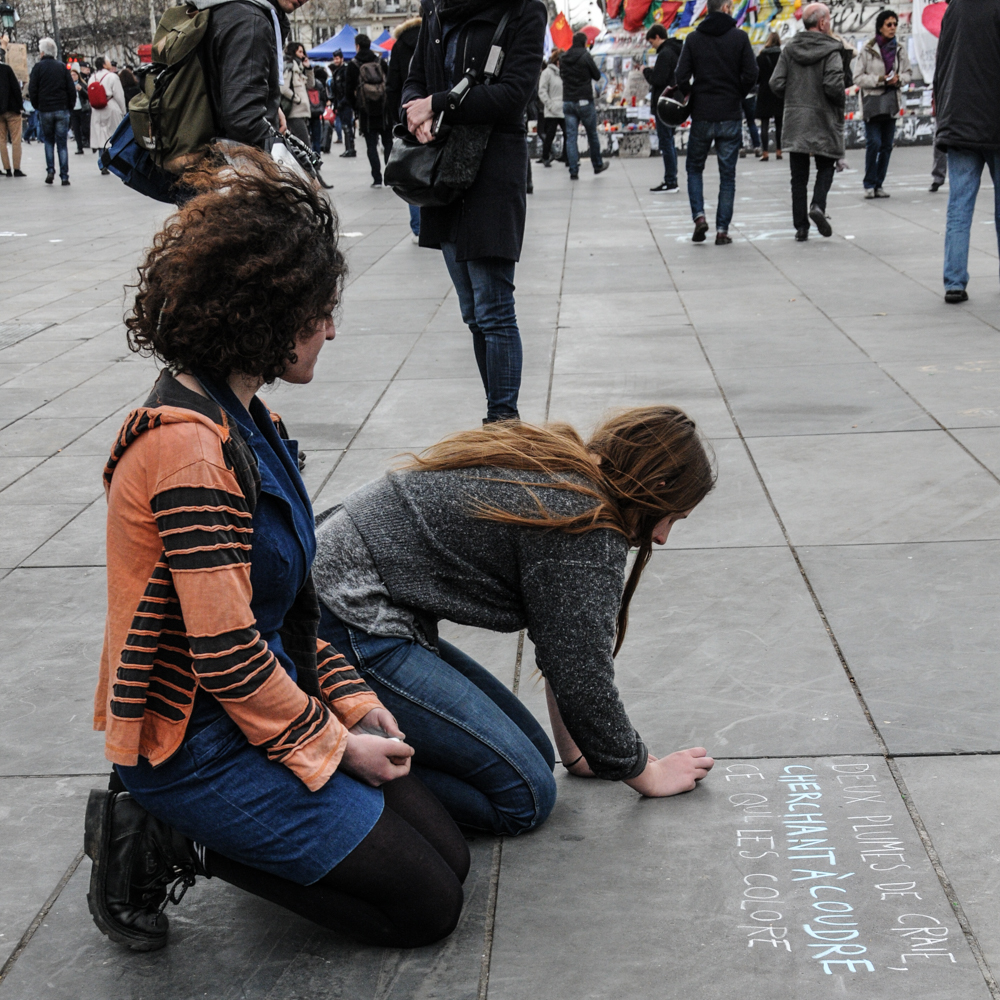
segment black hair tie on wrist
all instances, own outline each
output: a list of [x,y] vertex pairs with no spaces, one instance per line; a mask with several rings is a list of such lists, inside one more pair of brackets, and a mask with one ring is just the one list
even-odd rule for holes
[[580,756],[570,763],[562,762],[564,767],[568,769],[580,762],[584,758],[584,754],[581,752]]

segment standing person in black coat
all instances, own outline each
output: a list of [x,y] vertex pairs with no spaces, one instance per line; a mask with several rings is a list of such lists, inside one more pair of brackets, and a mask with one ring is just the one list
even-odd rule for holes
[[[390,55],[388,80],[386,90],[389,113],[392,117],[393,124],[401,122],[405,117],[402,112],[402,95],[408,73],[411,60],[417,45],[422,17],[416,16],[403,22],[394,29],[393,34],[395,41]],[[409,205],[410,225],[413,242],[419,242],[420,224],[420,211],[417,206]]]
[[703,173],[709,150],[714,139],[720,174],[720,189],[716,215],[716,246],[733,242],[727,233],[734,209],[736,165],[742,143],[743,99],[756,82],[757,69],[749,39],[731,16],[732,0],[707,0],[708,14],[695,31],[687,36],[676,70],[676,80],[681,91],[690,94],[691,125],[686,164],[689,200],[695,225],[692,242],[703,242],[709,228],[704,212]]
[[577,180],[579,168],[578,137],[579,126],[583,123],[588,139],[589,152],[595,175],[609,168],[601,156],[599,137],[597,133],[593,83],[600,79],[600,73],[587,47],[587,36],[582,31],[574,34],[571,48],[560,59],[560,73],[563,83],[564,130],[566,138],[568,163],[571,180]]
[[[650,99],[652,110],[655,116],[658,99],[666,88],[673,85],[675,72],[683,43],[678,39],[669,39],[663,24],[654,24],[646,34],[646,39],[658,53],[653,68],[645,67],[643,73],[651,88]],[[654,192],[678,193],[679,189],[677,171],[677,153],[674,139],[675,129],[666,125],[656,116],[657,137],[664,168],[664,181],[650,190]]]
[[[420,246],[441,249],[457,292],[463,318],[472,332],[474,350],[487,397],[487,422],[519,418],[517,404],[521,373],[522,350],[513,297],[515,264],[520,256],[525,223],[528,151],[525,136],[524,113],[540,72],[547,15],[542,0],[423,0],[421,30],[402,96],[408,129],[423,143],[431,140],[433,123],[440,118],[444,125],[490,125],[489,139],[475,180],[462,196],[446,207],[421,209]],[[499,76],[491,85],[473,85],[456,108],[449,107],[449,92],[468,72],[483,72],[497,26],[509,10],[509,22],[500,42],[504,55]]]
[[762,162],[769,159],[769,135],[771,119],[774,119],[776,159],[782,159],[782,138],[783,100],[770,89],[769,82],[781,53],[781,43],[779,34],[772,31],[757,57],[758,75],[758,89],[756,111],[761,123]]
[[381,139],[385,161],[388,161],[391,149],[393,120],[387,106],[387,86],[388,66],[371,51],[371,39],[366,35],[360,33],[354,37],[358,54],[347,64],[347,98],[357,115],[360,133],[365,137],[369,162],[371,167],[373,180],[372,187],[382,187],[382,176],[378,147]]
[[945,301],[953,305],[967,300],[968,257],[972,220],[984,165],[989,169],[994,189],[994,222],[1000,247],[1000,116],[997,109],[997,96],[1000,92],[1000,5],[979,0],[951,0],[943,17],[935,64],[934,87],[937,121],[935,144],[947,151],[947,169],[950,180],[944,251],[944,273]]
[[57,152],[62,186],[70,186],[69,176],[67,142],[71,111],[76,101],[76,91],[70,72],[63,63],[56,59],[57,50],[53,38],[42,38],[39,43],[40,60],[32,68],[29,80],[29,96],[32,104],[37,111],[44,141],[46,162],[46,184],[53,185],[55,170],[55,157]]

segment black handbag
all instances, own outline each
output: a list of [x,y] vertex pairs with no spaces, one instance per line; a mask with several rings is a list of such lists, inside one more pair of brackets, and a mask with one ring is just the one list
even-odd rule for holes
[[863,118],[867,121],[882,117],[896,117],[900,107],[897,89],[893,87],[886,87],[884,93],[863,96],[862,103]]
[[[443,126],[431,142],[421,144],[403,123],[393,129],[394,142],[383,175],[384,183],[409,204],[424,208],[447,206],[461,196],[475,182],[492,129],[490,124]],[[482,81],[489,85],[499,76],[504,54],[498,45],[510,19],[510,9],[504,13],[493,36],[484,73],[468,72],[447,96],[450,110],[459,107],[473,85]]]

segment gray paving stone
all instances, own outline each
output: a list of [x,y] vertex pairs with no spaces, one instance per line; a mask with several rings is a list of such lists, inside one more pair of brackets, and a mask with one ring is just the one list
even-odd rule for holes
[[995,690],[996,651],[1000,634],[993,611],[1000,597],[999,542],[981,542],[804,548],[799,553],[836,635],[890,751],[904,753],[1000,750],[996,721],[999,705]]
[[[714,1000],[794,1000],[814,996],[928,1000],[987,1000],[989,993],[885,765],[877,757],[722,761],[695,792],[667,800],[644,800],[624,786],[560,775],[558,805],[539,831],[504,843],[489,987],[491,1000],[616,1000],[621,997],[710,997]],[[897,893],[919,891],[920,901]]]
[[996,538],[1000,532],[1000,484],[941,431],[911,432],[753,439],[751,448],[769,490],[795,544],[804,545]]
[[56,455],[37,466],[0,494],[0,504],[87,504],[103,494],[102,471],[89,456],[72,456]]
[[975,757],[900,758],[898,765],[943,866],[991,968],[995,970],[1000,962],[1000,870],[996,845],[991,837],[984,844],[980,824],[984,813],[995,815],[1000,801],[1000,759],[994,756]]

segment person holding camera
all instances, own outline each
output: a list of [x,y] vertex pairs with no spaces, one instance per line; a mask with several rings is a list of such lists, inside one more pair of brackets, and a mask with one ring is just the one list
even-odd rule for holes
[[[463,319],[472,333],[475,356],[487,397],[486,422],[519,418],[518,399],[521,378],[522,350],[514,302],[514,272],[521,250],[526,216],[528,159],[524,114],[540,73],[547,13],[542,0],[423,0],[421,29],[402,95],[407,128],[422,143],[431,142],[440,126],[468,126],[477,138],[489,135],[473,182],[458,198],[443,207],[421,208],[419,246],[441,249],[456,291]],[[493,38],[506,14],[507,24],[497,45],[503,54],[497,78],[489,85],[479,84],[480,74],[490,71]]]
[[863,180],[866,199],[885,198],[891,197],[883,189],[894,141],[895,123],[902,105],[901,90],[911,79],[911,66],[905,45],[899,45],[896,36],[899,18],[893,10],[880,11],[876,19],[876,34],[861,50],[854,62],[854,83],[860,87],[866,136],[865,174]]

